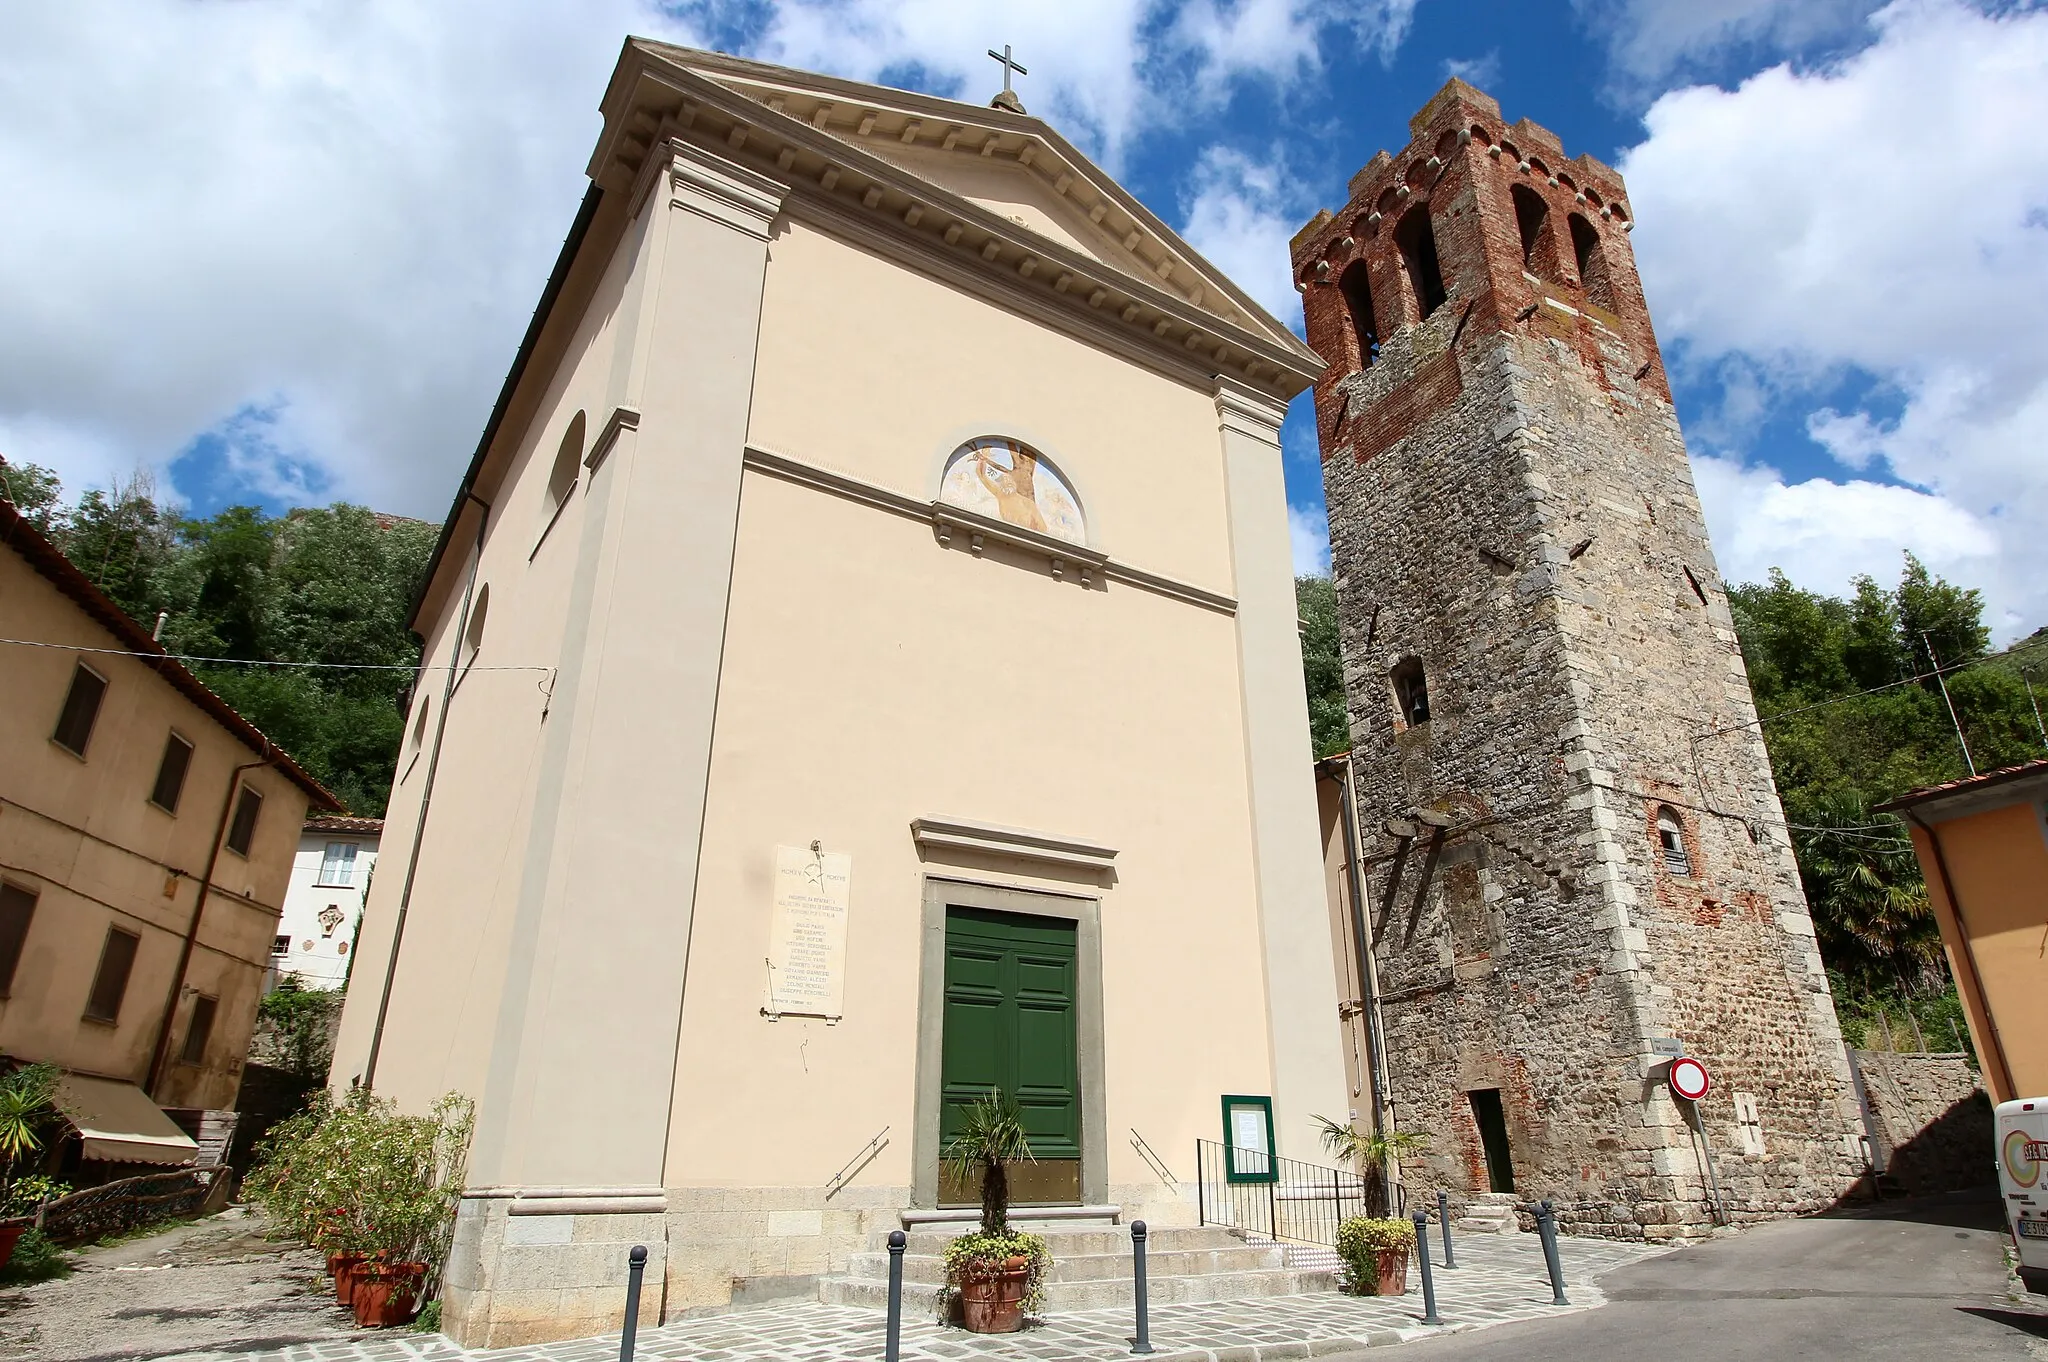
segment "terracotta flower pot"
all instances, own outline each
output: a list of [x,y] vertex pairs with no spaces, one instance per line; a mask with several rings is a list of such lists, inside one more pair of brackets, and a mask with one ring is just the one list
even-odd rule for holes
[[357,1267],[354,1276],[352,1302],[358,1327],[367,1328],[393,1327],[409,1323],[415,1316],[426,1264],[414,1262],[391,1263],[367,1262]]
[[963,1326],[973,1333],[1013,1333],[1022,1326],[1022,1303],[1029,1277],[1028,1260],[1021,1255],[1007,1258],[1001,1267],[963,1276],[960,1285]]
[[19,1240],[30,1226],[24,1223],[0,1224],[0,1269],[4,1269],[10,1261]]
[[1378,1274],[1375,1294],[1385,1296],[1401,1296],[1406,1290],[1410,1253],[1404,1248],[1378,1250],[1377,1259]]
[[328,1271],[333,1279],[337,1303],[343,1305],[351,1304],[354,1281],[357,1270],[367,1257],[362,1253],[345,1252],[329,1254],[327,1261]]

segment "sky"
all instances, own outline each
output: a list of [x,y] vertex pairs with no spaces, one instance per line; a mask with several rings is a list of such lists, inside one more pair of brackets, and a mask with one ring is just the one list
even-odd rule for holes
[[[1459,75],[1627,176],[1636,251],[1725,578],[1755,582],[1777,567],[1802,586],[1842,593],[1859,572],[1893,581],[1908,550],[1954,581],[1982,588],[2000,642],[2048,624],[2048,166],[2036,137],[2048,121],[2048,11],[2036,0],[1045,0],[271,0],[0,0],[0,456],[56,468],[72,493],[147,469],[197,515],[242,502],[276,509],[345,500],[438,521],[444,514],[580,199],[602,89],[629,32],[980,102],[1001,85],[987,48],[1016,47],[1020,95],[1298,332],[1286,241],[1376,150],[1405,144],[1407,118],[1450,76]],[[1297,569],[1328,568],[1319,469],[1305,395],[1283,431]]]

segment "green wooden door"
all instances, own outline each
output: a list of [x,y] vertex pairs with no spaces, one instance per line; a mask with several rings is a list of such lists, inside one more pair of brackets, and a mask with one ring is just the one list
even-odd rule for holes
[[[1035,1162],[1020,1163],[1010,1170],[1012,1197],[1019,1202],[1080,1202],[1080,1110],[1076,1010],[1077,935],[1071,920],[949,906],[947,918],[942,1060],[942,1143],[955,1136],[963,1107],[995,1087],[1018,1097]],[[942,1179],[941,1202],[968,1205],[978,1200],[978,1188]]]

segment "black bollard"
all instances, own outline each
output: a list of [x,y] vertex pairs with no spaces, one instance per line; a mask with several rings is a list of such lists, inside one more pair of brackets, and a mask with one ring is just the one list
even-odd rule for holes
[[900,1348],[903,1260],[907,1242],[906,1234],[901,1230],[894,1230],[888,1238],[889,1267],[884,1362],[897,1362]]
[[1146,1257],[1147,1227],[1143,1220],[1135,1220],[1132,1225],[1135,1314],[1136,1332],[1131,1353],[1136,1354],[1152,1354],[1155,1350],[1149,1341],[1148,1290]]
[[1439,1190],[1437,1194],[1438,1210],[1445,1260],[1444,1266],[1448,1269],[1456,1268],[1448,1210],[1448,1197],[1445,1191]]
[[620,1362],[632,1362],[637,1332],[637,1321],[642,1284],[648,1253],[647,1247],[635,1245],[629,1252],[629,1274],[620,1350]]
[[1422,1322],[1427,1325],[1441,1325],[1442,1321],[1437,1312],[1431,1264],[1427,1253],[1427,1212],[1417,1211],[1412,1216],[1416,1234],[1417,1255],[1419,1264],[1424,1298],[1425,1312]]
[[1569,1305],[1565,1290],[1562,1269],[1557,1246],[1554,1210],[1549,1199],[1538,1203],[1536,1211],[1537,1226],[1554,1295],[1553,1305]]

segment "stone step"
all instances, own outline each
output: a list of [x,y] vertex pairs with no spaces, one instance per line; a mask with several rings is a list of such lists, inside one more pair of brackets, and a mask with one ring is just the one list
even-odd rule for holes
[[[1243,1300],[1335,1290],[1338,1275],[1331,1271],[1264,1270],[1184,1276],[1148,1276],[1148,1300],[1155,1305]],[[1129,1276],[1081,1281],[1054,1281],[1046,1283],[1044,1311],[1062,1312],[1132,1307],[1135,1287]],[[833,1277],[820,1283],[818,1298],[825,1303],[884,1309],[887,1305],[887,1280],[864,1277]],[[944,1288],[940,1284],[906,1281],[903,1288],[904,1311],[908,1317],[935,1317]]]
[[[1128,1229],[1114,1229],[1022,1226],[1042,1236],[1055,1257],[1131,1253],[1131,1237]],[[1182,1227],[1153,1229],[1148,1236],[1148,1253],[1238,1248],[1244,1246],[1244,1239],[1230,1230],[1214,1227]],[[906,1250],[912,1254],[942,1254],[947,1245],[973,1227],[920,1227],[907,1233]],[[877,1252],[886,1252],[887,1231],[870,1233],[868,1249]]]
[[[1147,1262],[1149,1278],[1284,1270],[1286,1254],[1278,1247],[1256,1247],[1239,1242],[1233,1247],[1155,1252],[1148,1244]],[[1133,1262],[1130,1253],[1063,1254],[1056,1252],[1048,1280],[1053,1283],[1104,1280],[1130,1276]],[[943,1284],[945,1277],[944,1259],[940,1254],[905,1254],[903,1271],[906,1283]],[[885,1281],[888,1270],[888,1253],[864,1252],[851,1256],[846,1276]]]

